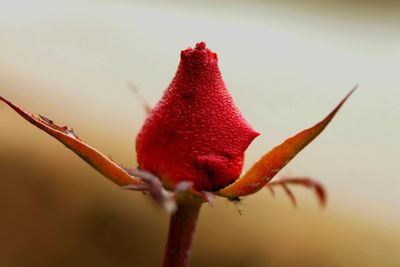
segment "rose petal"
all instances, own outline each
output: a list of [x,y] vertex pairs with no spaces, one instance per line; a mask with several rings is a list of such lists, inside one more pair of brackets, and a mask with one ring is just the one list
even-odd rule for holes
[[235,181],[241,174],[243,165],[244,153],[254,138],[259,135],[249,124],[240,112],[226,87],[221,75],[218,65],[217,54],[206,48],[205,43],[198,43],[194,49],[190,48],[181,52],[181,59],[176,74],[160,100],[151,111],[136,138],[137,161],[141,169],[150,172],[160,178],[165,187],[172,190],[181,181],[193,181],[193,188],[199,192],[204,191],[216,191]]

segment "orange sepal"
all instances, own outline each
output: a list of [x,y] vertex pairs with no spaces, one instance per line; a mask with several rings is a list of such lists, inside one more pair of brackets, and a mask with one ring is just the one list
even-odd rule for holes
[[0,96],[0,101],[2,101],[13,109],[26,120],[37,127],[54,137],[74,152],[98,171],[110,180],[120,186],[129,185],[142,184],[142,182],[129,174],[120,166],[94,148],[84,143],[81,139],[76,136],[72,130],[65,126],[61,127],[56,125],[50,120],[40,115],[37,117],[32,114],[27,112]]
[[312,127],[305,130],[284,141],[283,143],[275,147],[269,152],[266,154],[257,162],[241,177],[232,184],[215,193],[223,197],[234,198],[251,194],[252,194],[258,191],[266,185],[290,160],[320,134],[330,122],[345,102],[356,89],[356,85],[330,114],[321,121]]

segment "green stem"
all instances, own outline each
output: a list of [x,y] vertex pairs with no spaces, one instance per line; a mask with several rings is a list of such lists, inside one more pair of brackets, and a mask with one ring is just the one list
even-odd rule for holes
[[190,203],[178,203],[178,207],[176,212],[171,215],[168,238],[167,244],[165,250],[164,258],[163,262],[162,267],[187,267],[189,264],[190,254],[192,242],[202,202],[192,202]]

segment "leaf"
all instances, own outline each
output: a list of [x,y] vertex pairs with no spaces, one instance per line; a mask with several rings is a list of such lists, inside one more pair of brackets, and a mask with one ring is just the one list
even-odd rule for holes
[[274,148],[266,154],[257,162],[241,177],[232,184],[215,193],[221,196],[233,198],[232,197],[244,196],[255,193],[265,186],[281,169],[305,147],[321,133],[330,122],[342,106],[354,91],[355,91],[357,87],[356,85],[336,107],[332,112],[321,121],[315,125],[293,136]]
[[298,185],[311,189],[313,189],[317,197],[319,202],[322,207],[326,206],[326,192],[323,186],[318,182],[314,180],[307,177],[289,177],[287,178],[283,178],[277,181],[272,182],[268,183],[265,187],[271,190],[272,190],[272,187],[277,186],[282,186],[285,192],[286,192],[294,206],[296,207],[296,199],[293,193],[289,188],[288,185]]
[[55,124],[52,120],[40,115],[37,117],[30,113],[14,105],[14,104],[0,96],[0,101],[2,101],[8,105],[26,120],[55,138],[65,145],[107,178],[113,182],[121,186],[130,184],[133,185],[137,185],[142,184],[142,182],[129,174],[124,169],[100,152],[99,151],[83,142],[72,130],[66,126],[61,127]]

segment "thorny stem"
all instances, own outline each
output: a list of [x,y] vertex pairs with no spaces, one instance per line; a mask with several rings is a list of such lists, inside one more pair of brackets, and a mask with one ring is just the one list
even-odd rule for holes
[[165,251],[162,267],[185,267],[189,266],[189,262],[192,242],[201,206],[200,202],[190,203],[178,203],[178,207],[176,212],[171,215],[169,229],[168,239]]

